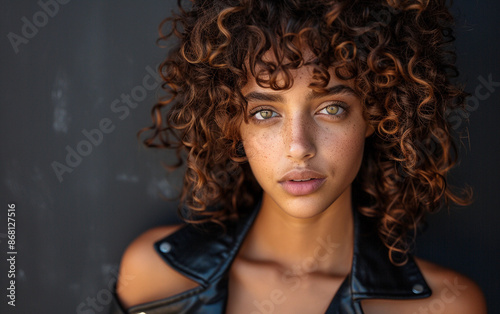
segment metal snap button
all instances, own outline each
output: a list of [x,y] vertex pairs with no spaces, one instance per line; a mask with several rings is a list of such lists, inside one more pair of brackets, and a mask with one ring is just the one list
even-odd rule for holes
[[167,242],[162,242],[164,243],[161,243],[159,247],[160,251],[164,253],[168,253],[171,249],[171,244]]
[[412,289],[412,292],[415,294],[419,294],[423,292],[424,290],[424,289],[423,285],[419,284],[415,284]]

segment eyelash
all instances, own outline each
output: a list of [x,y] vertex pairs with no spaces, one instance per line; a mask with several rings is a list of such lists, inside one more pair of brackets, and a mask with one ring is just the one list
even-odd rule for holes
[[[324,114],[330,116],[335,119],[340,119],[348,113],[348,105],[344,103],[340,102],[332,102],[327,105],[320,110],[318,111],[322,111],[331,106],[337,106],[343,110],[340,114],[332,115],[328,114]],[[268,120],[271,120],[273,117],[265,119],[260,119],[254,118],[256,114],[257,114],[262,111],[271,111],[272,113],[276,113],[275,111],[265,106],[260,106],[252,110],[249,114],[249,118],[253,118],[253,120],[257,123],[264,123]]]

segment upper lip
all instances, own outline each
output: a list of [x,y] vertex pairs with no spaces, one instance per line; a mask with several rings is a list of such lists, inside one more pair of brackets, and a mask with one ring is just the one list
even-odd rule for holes
[[280,182],[288,181],[293,180],[301,180],[316,179],[320,179],[325,178],[325,176],[313,170],[309,169],[293,169],[285,174],[279,181]]

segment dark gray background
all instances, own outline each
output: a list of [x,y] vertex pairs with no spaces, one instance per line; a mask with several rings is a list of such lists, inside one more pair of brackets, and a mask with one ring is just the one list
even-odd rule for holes
[[[157,96],[154,90],[121,120],[122,112],[112,112],[113,102],[140,89],[148,75],[147,67],[154,69],[166,51],[155,46],[158,23],[169,14],[174,1],[94,1],[72,1],[59,7],[59,11],[44,22],[40,17],[41,6],[35,1],[2,1],[0,54],[1,112],[0,289],[0,312],[39,313],[85,313],[94,298],[96,303],[94,312],[106,313],[109,293],[123,250],[138,235],[150,227],[175,222],[175,203],[165,201],[161,196],[171,196],[181,183],[179,173],[167,176],[158,162],[169,159],[168,153],[144,149],[135,139],[136,130],[150,124],[149,111]],[[458,129],[470,133],[470,144],[466,141],[460,152],[461,166],[452,173],[452,183],[458,185],[469,184],[475,188],[475,202],[472,206],[444,211],[430,217],[428,231],[418,240],[417,255],[461,272],[475,280],[485,292],[491,313],[500,313],[499,292],[499,208],[498,202],[500,135],[497,122],[500,116],[500,86],[470,109],[470,124],[462,123]],[[481,85],[480,76],[500,83],[500,29],[498,21],[500,2],[455,1],[453,11],[458,15],[457,44],[459,66],[468,91],[474,94],[477,86]],[[70,173],[64,173],[60,183],[51,165],[55,161],[64,164],[68,146],[74,149],[85,138],[81,131],[98,128],[100,120],[108,118],[114,127]],[[17,248],[16,308],[7,306],[7,242],[5,236],[7,228],[7,203],[16,203]],[[8,38],[10,32],[22,36],[23,16],[32,22],[34,14],[40,18],[38,32],[15,51]]]

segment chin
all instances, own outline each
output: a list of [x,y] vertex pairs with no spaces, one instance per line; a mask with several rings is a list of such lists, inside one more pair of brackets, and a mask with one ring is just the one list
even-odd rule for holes
[[322,201],[321,196],[315,195],[311,195],[307,196],[303,196],[297,197],[292,196],[288,197],[288,200],[284,200],[277,204],[285,213],[295,218],[303,219],[312,218],[324,212],[334,203],[334,199],[330,201],[324,199],[324,197]]
[[291,208],[289,209],[282,209],[290,216],[299,219],[306,219],[313,218],[318,215],[324,212],[327,209],[313,209],[295,208]]

